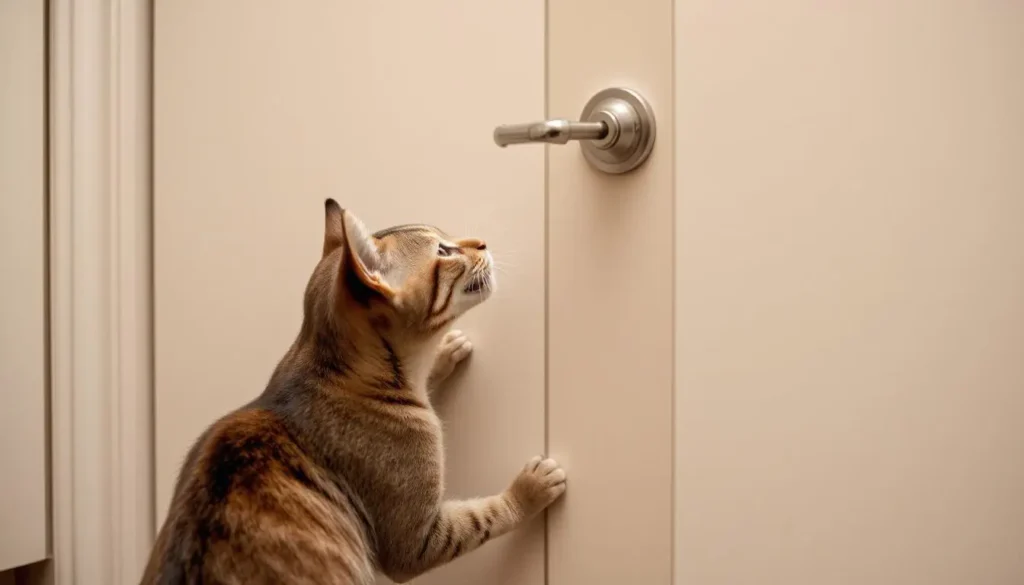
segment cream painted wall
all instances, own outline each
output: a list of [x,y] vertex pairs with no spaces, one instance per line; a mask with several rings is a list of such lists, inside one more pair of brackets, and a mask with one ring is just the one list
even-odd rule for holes
[[1024,3],[1002,1],[822,2],[791,0],[767,3],[676,0],[676,10],[676,497],[675,582],[681,585],[787,583],[1012,584],[1024,580],[1024,258]]
[[0,305],[0,475],[0,570],[42,560],[47,554],[47,531],[45,307],[46,228],[45,143],[45,37],[44,1],[0,1],[0,194],[0,269],[3,301]]

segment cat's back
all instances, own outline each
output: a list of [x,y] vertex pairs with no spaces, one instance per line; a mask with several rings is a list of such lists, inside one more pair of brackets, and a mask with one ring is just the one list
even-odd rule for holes
[[371,585],[374,581],[374,566],[367,529],[355,503],[300,449],[278,417],[268,410],[249,407],[230,414],[211,426],[193,447],[183,467],[169,513],[152,552],[142,584],[243,583],[256,585],[268,583]]

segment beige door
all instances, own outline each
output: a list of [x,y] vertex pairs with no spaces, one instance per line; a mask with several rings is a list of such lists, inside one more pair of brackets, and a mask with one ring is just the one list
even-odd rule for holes
[[[570,474],[571,493],[544,519],[422,579],[424,583],[514,583],[667,582],[671,557],[671,136],[634,174],[613,176],[591,170],[576,145],[495,147],[490,134],[496,124],[528,122],[551,116],[575,118],[592,94],[609,86],[630,86],[647,96],[664,128],[671,127],[671,1],[630,3],[554,0],[351,2],[218,2],[178,0],[155,3],[154,140],[156,501],[158,522],[164,518],[175,474],[189,445],[212,420],[257,395],[298,329],[304,284],[319,255],[324,197],[333,196],[374,228],[409,222],[431,222],[453,233],[484,236],[501,266],[498,295],[459,324],[474,341],[474,356],[439,405],[447,430],[449,492],[453,497],[489,494],[504,488],[527,457],[546,451],[561,459]],[[608,274],[633,262],[628,276]]]

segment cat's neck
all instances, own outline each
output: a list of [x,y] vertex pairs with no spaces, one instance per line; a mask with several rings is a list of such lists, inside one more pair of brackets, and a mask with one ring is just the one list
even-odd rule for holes
[[407,376],[412,389],[425,405],[428,401],[428,380],[437,356],[437,348],[444,331],[440,331],[423,340],[418,340],[414,343],[408,343],[398,352],[402,363],[407,372]]
[[407,392],[424,404],[428,404],[427,382],[436,356],[436,347],[444,332],[439,332],[425,339],[384,333],[367,326],[350,326],[341,331],[322,332],[312,335],[300,335],[282,361],[278,370],[287,370],[305,377],[318,378],[339,389],[361,393],[371,393],[382,388],[399,392]]

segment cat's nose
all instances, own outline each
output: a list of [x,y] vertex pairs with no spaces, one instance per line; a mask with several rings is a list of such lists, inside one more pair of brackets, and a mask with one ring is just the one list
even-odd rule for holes
[[472,248],[478,250],[487,250],[486,242],[480,239],[473,238],[460,241],[459,244],[464,248]]

